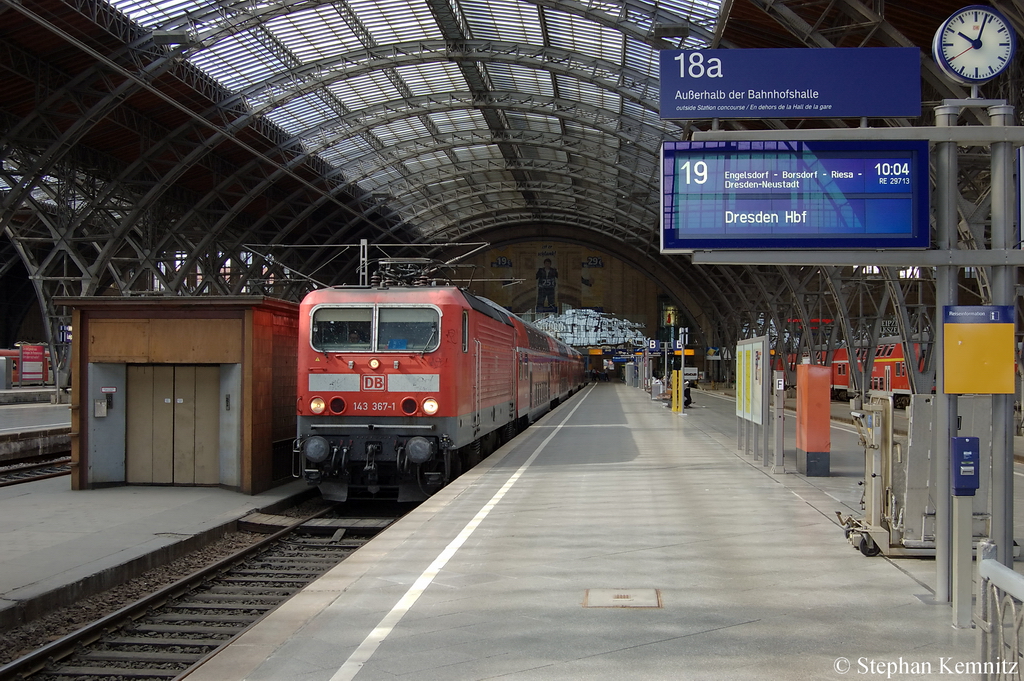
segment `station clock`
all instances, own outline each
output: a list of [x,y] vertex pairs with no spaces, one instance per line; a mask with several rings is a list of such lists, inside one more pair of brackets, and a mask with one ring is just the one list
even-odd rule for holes
[[1009,67],[1015,53],[1016,43],[1015,29],[1004,15],[992,7],[980,5],[973,5],[961,9],[950,16],[939,28],[934,35],[932,49],[934,60],[941,70],[954,81],[969,85],[976,85],[992,80]]

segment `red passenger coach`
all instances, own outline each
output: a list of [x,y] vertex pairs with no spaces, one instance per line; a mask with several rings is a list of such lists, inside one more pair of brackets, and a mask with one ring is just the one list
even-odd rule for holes
[[[903,344],[899,338],[887,338],[882,340],[876,348],[872,364],[870,383],[867,387],[874,394],[892,394],[895,407],[902,408],[909,406],[911,393],[909,371],[903,349]],[[834,399],[845,400],[849,399],[850,382],[850,362],[848,348],[842,347],[835,350],[832,363],[832,394]],[[856,352],[857,366],[867,362],[867,348],[857,347]],[[921,363],[919,343],[912,346],[916,355],[915,361]]]
[[[912,393],[910,383],[910,367],[904,355],[904,345],[900,337],[881,338],[875,350],[872,363],[872,370],[866,387],[869,394],[892,396],[896,407],[903,408],[909,406]],[[834,349],[829,365],[831,369],[831,396],[833,400],[846,401],[850,398],[851,392],[849,347],[844,346]],[[859,345],[855,350],[855,362],[852,370],[858,370],[867,362],[867,348]],[[911,343],[913,359],[921,373],[925,370],[920,343]],[[795,371],[796,366],[802,358],[806,362],[806,352],[803,358],[793,353],[787,355],[790,370]],[[820,362],[823,351],[815,350],[815,361]],[[775,366],[777,370],[781,370],[780,363],[776,362]]]
[[390,286],[336,287],[311,292],[301,303],[299,319],[297,433],[294,450],[301,459],[304,478],[319,487],[324,498],[340,502],[354,496],[410,501],[423,499],[478,462],[482,456],[579,389],[585,381],[581,354],[493,303],[453,286]]

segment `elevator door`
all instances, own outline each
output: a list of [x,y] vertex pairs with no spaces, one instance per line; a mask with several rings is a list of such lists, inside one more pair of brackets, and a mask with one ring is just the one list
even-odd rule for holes
[[219,413],[220,369],[215,365],[128,365],[127,371],[126,483],[134,484],[214,485],[219,483]]

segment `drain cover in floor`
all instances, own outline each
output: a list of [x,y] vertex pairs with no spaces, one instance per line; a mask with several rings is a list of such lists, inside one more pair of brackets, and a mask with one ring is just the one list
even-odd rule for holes
[[662,607],[660,591],[656,589],[589,589],[585,592],[583,607],[596,608],[658,608]]

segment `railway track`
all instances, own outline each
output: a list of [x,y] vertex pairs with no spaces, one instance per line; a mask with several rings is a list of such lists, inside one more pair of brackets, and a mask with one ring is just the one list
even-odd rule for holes
[[[262,541],[189,576],[0,668],[0,680],[29,678],[33,681],[66,681],[73,679],[164,681],[178,677],[230,641],[304,587],[350,555],[394,519],[337,519],[332,523],[318,518],[333,510],[329,508],[307,519],[278,519],[291,522]],[[344,538],[346,530],[338,527],[354,527],[361,537]],[[267,527],[274,522],[263,515],[258,521]]]
[[0,487],[2,487],[71,474],[71,460],[70,455],[64,456],[56,456],[51,454],[18,460],[0,467]]

